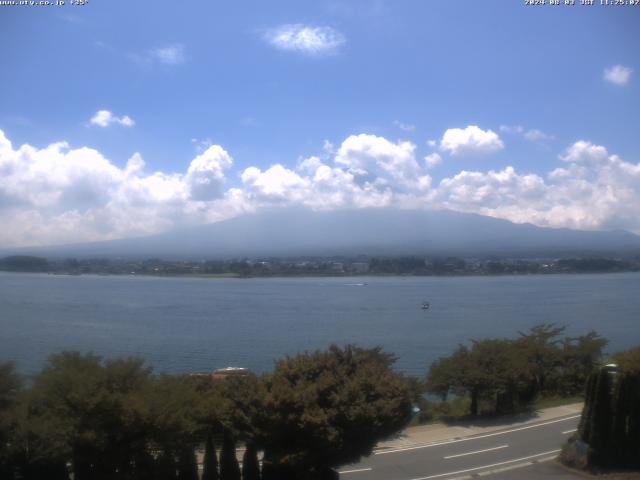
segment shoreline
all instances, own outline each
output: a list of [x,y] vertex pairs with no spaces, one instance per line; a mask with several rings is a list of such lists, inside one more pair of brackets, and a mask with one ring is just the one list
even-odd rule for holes
[[[0,275],[43,275],[55,277],[90,277],[135,278],[180,279],[215,280],[235,280],[320,279],[357,279],[368,278],[373,279],[396,278],[427,278],[431,279],[438,278],[446,279],[453,278],[511,278],[560,276],[573,275],[597,277],[595,276],[622,274],[640,274],[639,270],[625,270],[606,272],[562,272],[530,273],[495,273],[441,274],[437,275],[433,274],[424,275],[414,274],[373,273],[361,274],[320,274],[268,275],[242,275],[233,273],[211,274],[181,274],[177,273],[169,274],[129,273],[95,273],[91,272],[83,273],[57,272],[20,272],[5,270],[0,270]],[[359,286],[366,286],[366,281],[364,284]]]
[[134,277],[155,278],[181,278],[204,279],[269,279],[342,278],[346,279],[361,278],[478,278],[482,277],[491,278],[549,276],[576,275],[585,276],[583,275],[594,276],[616,274],[639,274],[640,270],[625,270],[594,272],[559,271],[527,273],[465,273],[453,274],[449,273],[439,274],[404,274],[382,273],[350,274],[285,274],[263,275],[244,275],[231,272],[227,273],[215,274],[172,273],[168,274],[136,273],[117,273],[73,272],[22,271],[0,270],[0,274],[23,274],[71,277],[89,276],[94,277],[119,277],[130,278]]

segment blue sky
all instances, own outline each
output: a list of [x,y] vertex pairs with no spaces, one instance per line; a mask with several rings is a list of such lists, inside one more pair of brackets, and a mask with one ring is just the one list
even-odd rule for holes
[[[593,229],[624,228],[640,233],[640,211],[629,211],[629,203],[640,202],[640,97],[639,82],[640,6],[526,6],[520,1],[468,1],[220,2],[166,2],[89,0],[85,6],[0,6],[0,65],[4,74],[0,98],[0,128],[6,141],[0,157],[0,219],[20,226],[0,238],[6,244],[21,245],[99,239],[151,233],[181,225],[213,221],[275,205],[303,204],[315,208],[386,206],[452,208],[547,226]],[[314,155],[319,161],[301,164]],[[60,141],[67,145],[47,149]]]

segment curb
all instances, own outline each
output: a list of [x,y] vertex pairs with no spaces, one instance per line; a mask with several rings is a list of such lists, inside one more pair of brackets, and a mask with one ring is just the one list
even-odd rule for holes
[[572,418],[576,418],[582,415],[578,412],[574,413],[569,413],[546,419],[524,423],[517,426],[511,425],[507,425],[494,429],[462,436],[447,437],[437,440],[422,442],[405,443],[400,445],[393,445],[373,448],[373,454],[380,454],[397,450],[414,449],[451,443],[459,441],[469,440],[482,435],[495,435],[511,430],[531,428],[536,426]]
[[517,469],[532,465],[539,463],[551,461],[556,459],[557,455],[542,458],[516,464],[504,467],[480,472],[460,477],[454,477],[447,480],[467,480],[485,476],[500,473]]

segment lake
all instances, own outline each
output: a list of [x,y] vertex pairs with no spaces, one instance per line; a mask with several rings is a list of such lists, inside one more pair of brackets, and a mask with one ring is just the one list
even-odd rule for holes
[[[306,350],[323,349],[332,343],[382,347],[398,356],[397,370],[422,377],[431,361],[450,352],[460,343],[473,339],[517,336],[519,332],[542,322],[566,325],[568,335],[581,335],[593,329],[610,340],[609,353],[640,344],[640,273],[584,275],[545,275],[486,277],[374,277],[239,279],[174,278],[122,276],[66,276],[0,273],[0,361],[13,360],[23,375],[40,370],[49,354],[67,349],[91,351],[110,357],[140,355],[159,372],[204,372],[227,366],[245,366],[257,372],[270,371],[276,358]],[[423,301],[431,303],[428,312],[420,309]]]

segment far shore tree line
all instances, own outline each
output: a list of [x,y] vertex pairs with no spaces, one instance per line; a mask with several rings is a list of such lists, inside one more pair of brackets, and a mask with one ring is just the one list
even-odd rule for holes
[[21,272],[41,272],[72,275],[85,274],[114,275],[197,275],[251,277],[296,276],[412,275],[417,276],[550,274],[555,273],[595,273],[640,271],[640,256],[628,256],[624,258],[613,258],[594,255],[587,255],[575,258],[500,258],[496,257],[476,258],[464,258],[448,256],[428,256],[412,255],[375,257],[362,255],[350,256],[283,258],[251,258],[192,260],[113,258],[47,258],[25,255],[16,255],[0,258],[0,271]]
[[[516,339],[477,340],[432,363],[424,381],[398,374],[391,368],[396,358],[378,348],[366,349],[348,345],[284,358],[276,362],[273,372],[259,376],[251,374],[216,380],[209,376],[155,375],[140,358],[107,359],[91,354],[68,352],[52,355],[41,372],[25,386],[11,364],[0,364],[0,478],[11,480],[25,479],[78,480],[170,480],[267,480],[336,479],[335,467],[354,462],[367,455],[379,441],[397,433],[411,422],[415,405],[426,406],[425,393],[438,396],[445,402],[450,396],[467,401],[469,415],[513,412],[527,407],[539,397],[583,395],[587,378],[601,362],[606,340],[593,331],[578,337],[564,336],[564,328],[543,324],[524,332]],[[626,370],[640,369],[640,347],[619,357]]]

